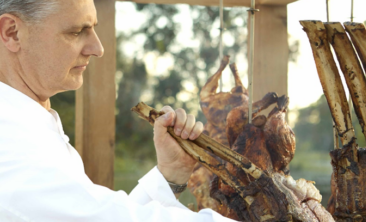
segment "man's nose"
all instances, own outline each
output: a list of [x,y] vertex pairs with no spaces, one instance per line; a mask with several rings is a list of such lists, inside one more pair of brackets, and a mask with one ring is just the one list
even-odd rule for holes
[[102,57],[104,53],[104,48],[101,43],[94,29],[88,39],[88,41],[83,50],[82,54],[86,55],[87,56],[91,56]]

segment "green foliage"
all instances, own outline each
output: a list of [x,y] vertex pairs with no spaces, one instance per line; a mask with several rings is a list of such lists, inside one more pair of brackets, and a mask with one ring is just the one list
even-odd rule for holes
[[322,96],[317,102],[313,104],[306,108],[299,110],[298,114],[298,118],[294,128],[297,143],[297,150],[301,149],[302,150],[310,151],[315,150],[321,150],[327,152],[332,151],[333,147],[332,119],[328,105],[324,96]]
[[58,113],[61,119],[63,124],[63,128],[66,134],[70,138],[70,142],[73,146],[74,145],[75,139],[75,91],[67,91],[69,92],[60,93],[50,98],[51,104],[52,109],[56,110]]
[[171,106],[173,106],[176,102],[177,95],[182,89],[183,88],[181,83],[183,79],[176,70],[172,70],[167,77],[161,78],[158,77],[158,82],[159,82],[154,88],[154,99],[153,103],[155,104],[159,104],[159,103]]
[[[297,150],[309,151],[313,151],[317,150],[321,151],[328,152],[334,149],[333,134],[333,124],[331,114],[326,100],[323,94],[317,102],[313,104],[306,108],[299,110],[298,117],[297,121],[295,125],[294,130],[296,136],[297,146]],[[358,144],[362,147],[366,145],[365,141],[360,125],[353,109],[352,114],[352,120],[356,135]]]

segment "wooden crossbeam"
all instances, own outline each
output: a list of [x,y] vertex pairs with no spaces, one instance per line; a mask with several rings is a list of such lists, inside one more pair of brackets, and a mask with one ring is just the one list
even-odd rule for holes
[[[192,5],[213,6],[219,6],[219,0],[132,0],[132,2],[139,3],[147,4],[151,3],[160,4],[187,4]],[[223,3],[224,3],[224,7],[236,7],[234,6],[250,7],[251,3],[251,0],[224,0]],[[259,5],[286,5],[293,2],[298,1],[296,0],[256,0],[256,4]],[[116,0],[119,1],[125,1],[123,0]]]

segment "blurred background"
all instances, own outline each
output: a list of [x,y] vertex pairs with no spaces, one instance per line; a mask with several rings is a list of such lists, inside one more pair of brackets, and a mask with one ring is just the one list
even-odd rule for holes
[[[129,2],[116,2],[117,49],[116,96],[116,132],[115,189],[130,192],[140,178],[156,164],[156,160],[152,137],[152,128],[129,110],[141,100],[158,110],[164,105],[169,105],[175,108],[181,107],[195,115],[198,121],[207,122],[199,107],[199,93],[206,80],[219,68],[219,7],[179,5],[137,4]],[[312,54],[308,40],[298,20],[319,20],[326,21],[326,1],[314,0],[300,0],[288,5],[288,34],[290,50],[288,80],[288,94],[290,101],[288,112],[288,121],[296,135],[296,154],[290,165],[291,174],[295,179],[303,178],[314,181],[323,196],[323,204],[325,207],[330,194],[330,183],[331,169],[329,153],[333,148],[332,120],[317,74]],[[236,62],[243,83],[247,86],[247,8],[224,8],[224,22],[227,29],[224,33],[224,54],[230,55],[232,62]],[[54,96],[51,100],[53,108],[58,111],[63,121],[64,129],[73,144],[75,131],[75,92],[66,92]],[[351,12],[351,0],[330,0],[330,20],[340,22],[349,21]],[[366,16],[362,11],[366,6],[362,0],[354,0],[354,22],[365,22]],[[223,91],[229,91],[234,84],[229,71],[223,73]],[[365,142],[354,112],[353,119],[359,146],[365,147]],[[186,190],[180,201],[185,204],[195,202],[193,196]]]

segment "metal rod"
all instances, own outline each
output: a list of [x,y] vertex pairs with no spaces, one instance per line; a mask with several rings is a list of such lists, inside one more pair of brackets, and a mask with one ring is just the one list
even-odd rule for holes
[[249,123],[252,123],[252,113],[253,93],[253,82],[254,62],[254,46],[255,18],[255,0],[251,0],[251,7],[249,15],[250,17],[250,34],[249,32],[250,37],[249,52],[249,64],[248,83],[249,103],[249,110],[248,115],[249,119]]
[[326,11],[327,21],[328,23],[330,19],[329,16],[329,0],[326,0]]
[[[219,51],[219,55],[220,61],[222,60],[223,56],[223,33],[224,29],[223,18],[223,0],[220,0],[219,6],[220,22],[220,38]],[[220,92],[222,92],[223,88],[223,78],[221,74],[220,81]]]
[[351,22],[353,22],[354,16],[354,0],[351,0]]

